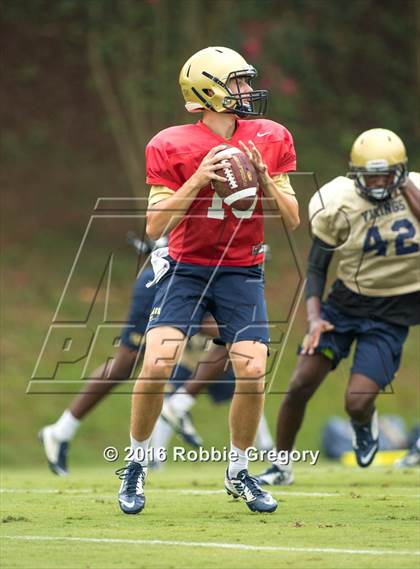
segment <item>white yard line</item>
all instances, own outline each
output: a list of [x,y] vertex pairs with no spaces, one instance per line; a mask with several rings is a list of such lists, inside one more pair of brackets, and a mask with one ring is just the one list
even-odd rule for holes
[[[272,494],[279,495],[302,496],[311,497],[338,497],[341,495],[338,493],[306,492],[286,491],[281,491],[274,487],[270,487],[270,491]],[[190,494],[194,495],[207,494],[224,494],[227,492],[221,489],[219,490],[198,490],[180,489],[182,490],[170,489],[159,490],[157,489],[151,489],[148,491],[162,492],[160,491],[177,492],[181,494]]]
[[[53,494],[88,495],[104,497],[110,497],[115,494],[101,492],[99,489],[58,489],[30,488],[26,489],[20,488],[0,488],[0,494]],[[361,497],[382,497],[386,491],[375,493],[365,493],[361,488],[349,488],[348,492],[340,493],[294,491],[284,490],[280,490],[275,487],[270,487],[270,492],[277,496],[312,497],[350,497],[352,492],[361,494]],[[214,490],[200,489],[157,488],[148,488],[146,493],[172,493],[184,495],[207,495],[226,494],[225,490],[221,489]],[[416,498],[420,497],[419,493],[415,490],[412,492],[408,489],[406,492],[397,494],[393,493],[391,497],[399,497]]]
[[[31,488],[27,489],[11,488],[1,488],[0,493],[45,494],[70,494],[74,495],[81,494],[85,495],[90,494],[94,496],[98,495],[102,496],[110,496],[114,494],[104,493],[97,489],[42,489]],[[199,489],[188,489],[166,488],[161,489],[157,488],[150,488],[146,491],[149,493],[174,493],[186,495],[203,495],[224,494],[227,492],[222,489],[213,490]],[[276,494],[296,496],[319,497],[337,497],[341,495],[337,493],[307,492],[281,491],[271,487],[271,491]]]
[[389,550],[367,549],[355,549],[327,548],[272,546],[262,546],[243,544],[234,544],[228,543],[163,540],[120,539],[112,538],[99,538],[44,536],[11,536],[5,535],[4,539],[27,541],[61,541],[89,543],[132,545],[169,546],[207,548],[267,552],[312,553],[338,554],[351,555],[365,555],[382,556],[386,555],[407,556],[420,556],[420,551],[412,550]]

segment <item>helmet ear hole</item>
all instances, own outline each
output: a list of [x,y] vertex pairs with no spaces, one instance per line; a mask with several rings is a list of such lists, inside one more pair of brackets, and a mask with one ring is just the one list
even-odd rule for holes
[[203,89],[203,91],[208,97],[212,97],[214,95],[214,91],[211,89]]

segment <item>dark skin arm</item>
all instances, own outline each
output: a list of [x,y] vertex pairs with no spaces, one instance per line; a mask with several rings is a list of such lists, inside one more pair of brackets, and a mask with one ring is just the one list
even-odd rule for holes
[[307,309],[308,331],[302,343],[302,354],[313,355],[319,344],[321,333],[331,331],[334,327],[332,324],[321,317],[321,301],[322,299],[329,266],[333,255],[333,252],[328,244],[315,237],[308,257],[307,284],[306,292],[307,300]]
[[323,332],[327,332],[333,330],[334,326],[329,322],[321,318],[321,298],[314,296],[307,299],[307,312],[309,329],[303,341],[301,354],[313,355],[319,343],[320,337]]

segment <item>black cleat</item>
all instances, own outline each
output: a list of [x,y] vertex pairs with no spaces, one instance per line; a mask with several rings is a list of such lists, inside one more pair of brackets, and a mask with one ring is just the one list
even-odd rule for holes
[[272,466],[268,468],[262,473],[255,477],[258,484],[263,485],[276,485],[285,486],[293,484],[294,480],[294,476],[293,472],[291,468],[285,468],[283,469],[272,463]]
[[263,491],[259,486],[255,478],[251,477],[246,469],[244,469],[234,478],[230,478],[227,469],[225,476],[225,488],[228,494],[233,496],[235,498],[242,498],[246,503],[248,507],[252,512],[271,513],[275,511],[278,505],[276,500],[267,492]]
[[418,439],[405,456],[394,463],[397,468],[409,468],[416,467],[420,466],[420,439]]
[[141,464],[136,462],[129,462],[126,466],[117,470],[116,473],[122,481],[118,496],[119,505],[121,510],[126,514],[136,514],[141,512],[144,508],[145,504],[144,485],[147,469],[143,468]]
[[68,474],[67,460],[67,456],[69,445],[69,441],[59,441],[54,435],[53,428],[51,425],[45,427],[38,432],[38,437],[42,444],[50,468],[52,472],[59,476],[64,476]]
[[354,431],[353,440],[353,448],[355,452],[357,462],[360,467],[366,467],[371,464],[379,447],[379,438],[378,417],[376,409],[373,414],[370,422],[364,425],[359,425],[352,421],[351,422]]

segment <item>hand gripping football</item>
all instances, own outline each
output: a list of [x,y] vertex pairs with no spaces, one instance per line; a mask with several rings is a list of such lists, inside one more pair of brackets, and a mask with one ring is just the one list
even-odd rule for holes
[[257,174],[254,167],[246,155],[239,149],[235,147],[228,147],[217,154],[221,161],[226,161],[226,166],[222,169],[216,171],[217,175],[223,177],[228,181],[222,182],[215,180],[212,183],[213,187],[217,194],[223,199],[224,203],[238,210],[248,210],[252,205],[256,196],[258,184]]

